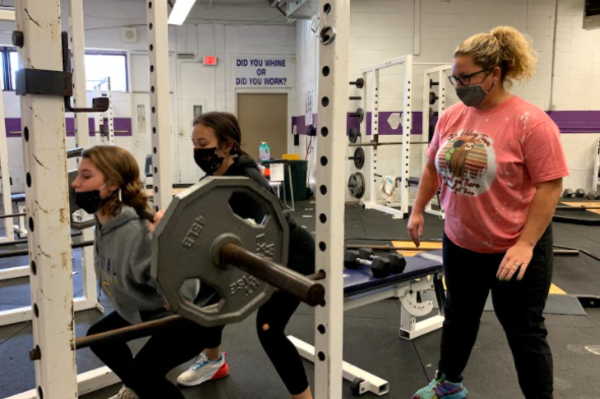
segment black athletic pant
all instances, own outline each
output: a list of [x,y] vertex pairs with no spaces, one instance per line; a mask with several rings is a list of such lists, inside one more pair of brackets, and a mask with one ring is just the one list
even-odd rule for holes
[[[168,398],[173,399],[185,399],[178,387],[166,379],[166,374],[175,367],[193,358],[207,347],[212,348],[220,345],[222,327],[208,329],[190,321],[183,321],[182,323],[166,328],[152,335],[150,339],[134,357],[126,342],[109,342],[90,346],[91,350],[119,377],[126,386],[133,390],[142,399]],[[95,323],[88,331],[88,336],[132,325],[116,312],[112,312]],[[146,321],[152,318],[150,314],[142,314],[142,319]]]
[[444,235],[443,248],[443,257],[447,296],[441,346],[441,357],[438,367],[438,375],[445,374],[448,380],[457,382],[462,380],[462,373],[466,366],[477,336],[482,312],[488,295],[491,289],[494,310],[505,332],[514,360],[521,389],[527,399],[551,399],[553,395],[553,362],[550,348],[546,339],[547,331],[544,322],[543,312],[551,283],[553,260],[553,246],[552,231],[550,225],[534,248],[532,259],[522,281],[517,280],[516,275],[508,282],[501,282],[495,277],[504,254],[479,254],[457,246]]

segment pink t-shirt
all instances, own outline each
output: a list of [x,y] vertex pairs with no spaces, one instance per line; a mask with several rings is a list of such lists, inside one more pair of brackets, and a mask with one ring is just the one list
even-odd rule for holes
[[516,243],[524,226],[531,201],[536,191],[535,184],[568,176],[568,169],[560,141],[560,133],[557,126],[544,111],[520,98],[514,96],[491,110],[478,110],[460,103],[448,108],[437,123],[436,130],[427,153],[428,158],[434,156],[441,192],[441,202],[446,214],[445,233],[453,242],[462,247],[480,253],[497,253],[506,251]]

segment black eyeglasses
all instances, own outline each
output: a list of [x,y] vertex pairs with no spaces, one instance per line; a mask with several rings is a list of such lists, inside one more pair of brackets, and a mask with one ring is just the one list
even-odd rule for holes
[[[471,74],[458,76],[450,75],[448,78],[450,82],[453,86],[455,86],[458,81],[462,86],[466,86],[470,85],[471,78],[476,75],[485,72],[493,70],[493,68],[488,68]],[[486,77],[487,79],[487,74]]]

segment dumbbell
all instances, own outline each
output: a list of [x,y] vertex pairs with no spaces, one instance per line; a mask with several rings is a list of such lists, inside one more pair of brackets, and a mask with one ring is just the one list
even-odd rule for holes
[[375,257],[371,260],[363,259],[359,256],[358,251],[346,251],[344,257],[344,266],[348,269],[356,269],[360,266],[366,266],[371,268],[372,273],[374,277],[381,278],[388,277],[391,273],[391,264],[389,260],[381,257]]
[[565,189],[563,192],[562,197],[569,198],[576,196],[572,189]]
[[591,191],[585,195],[588,200],[593,200],[600,199],[600,193],[597,191]]
[[[392,253],[387,255],[391,265],[391,274],[398,274],[403,273],[406,267],[407,262],[403,255],[396,253]],[[361,259],[373,259],[375,256],[373,249],[369,248],[361,248],[357,251]]]
[[585,195],[586,194],[584,189],[577,189],[575,193],[575,197],[583,198]]

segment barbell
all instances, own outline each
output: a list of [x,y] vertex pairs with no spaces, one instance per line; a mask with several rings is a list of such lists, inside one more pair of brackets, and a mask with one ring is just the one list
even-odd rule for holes
[[[354,144],[356,143],[349,144],[349,147],[363,146],[370,147],[387,146],[389,145],[396,146],[405,144],[406,143],[400,142],[370,142],[366,143],[360,143]],[[427,141],[417,141],[415,142],[407,142],[406,144],[411,144],[420,145],[431,144]]]
[[[183,316],[173,315],[156,320],[135,324],[130,326],[82,337],[76,339],[75,346],[76,349],[82,349],[96,344],[114,340],[127,341],[144,337],[149,336],[167,327],[178,324],[186,320]],[[322,271],[305,277],[313,281],[318,281],[325,278],[325,273]],[[30,353],[30,357],[36,355]],[[36,360],[34,357],[32,360]]]
[[[287,263],[289,239],[288,225],[278,199],[248,178],[221,177],[209,177],[174,197],[153,235],[151,276],[156,280],[171,309],[180,316],[207,327],[229,324],[241,321],[268,300],[276,288],[292,295],[313,307],[323,303],[325,291],[323,286],[300,274],[281,265]],[[186,280],[198,280],[214,289],[220,297],[219,304],[202,308],[186,300],[179,292]],[[235,204],[255,204],[262,213],[251,218],[245,215],[236,214]],[[152,221],[155,215],[148,210],[140,213],[140,217]]]
[[[29,249],[18,249],[20,250],[0,251],[0,259],[21,256],[25,256],[29,255]],[[91,246],[94,244],[94,240],[89,240],[70,244],[72,249],[81,248]]]
[[[78,338],[73,346],[78,349],[109,340],[129,340],[150,335],[161,329],[186,319],[207,327],[230,324],[241,321],[270,299],[276,289],[290,294],[313,307],[324,303],[325,291],[323,285],[314,281],[325,278],[325,272],[321,271],[311,276],[305,276],[283,266],[288,261],[289,227],[277,198],[249,178],[223,177],[207,177],[198,184],[189,188],[175,196],[153,234],[151,272],[170,308],[176,315],[99,334]],[[212,287],[220,297],[218,303],[202,307],[190,302],[180,294],[180,288],[190,278]],[[247,204],[253,202],[260,211],[259,215],[236,214],[236,204]],[[149,209],[137,212],[141,218],[152,221],[156,215]],[[30,359],[37,360],[42,355],[35,349],[30,352]]]

